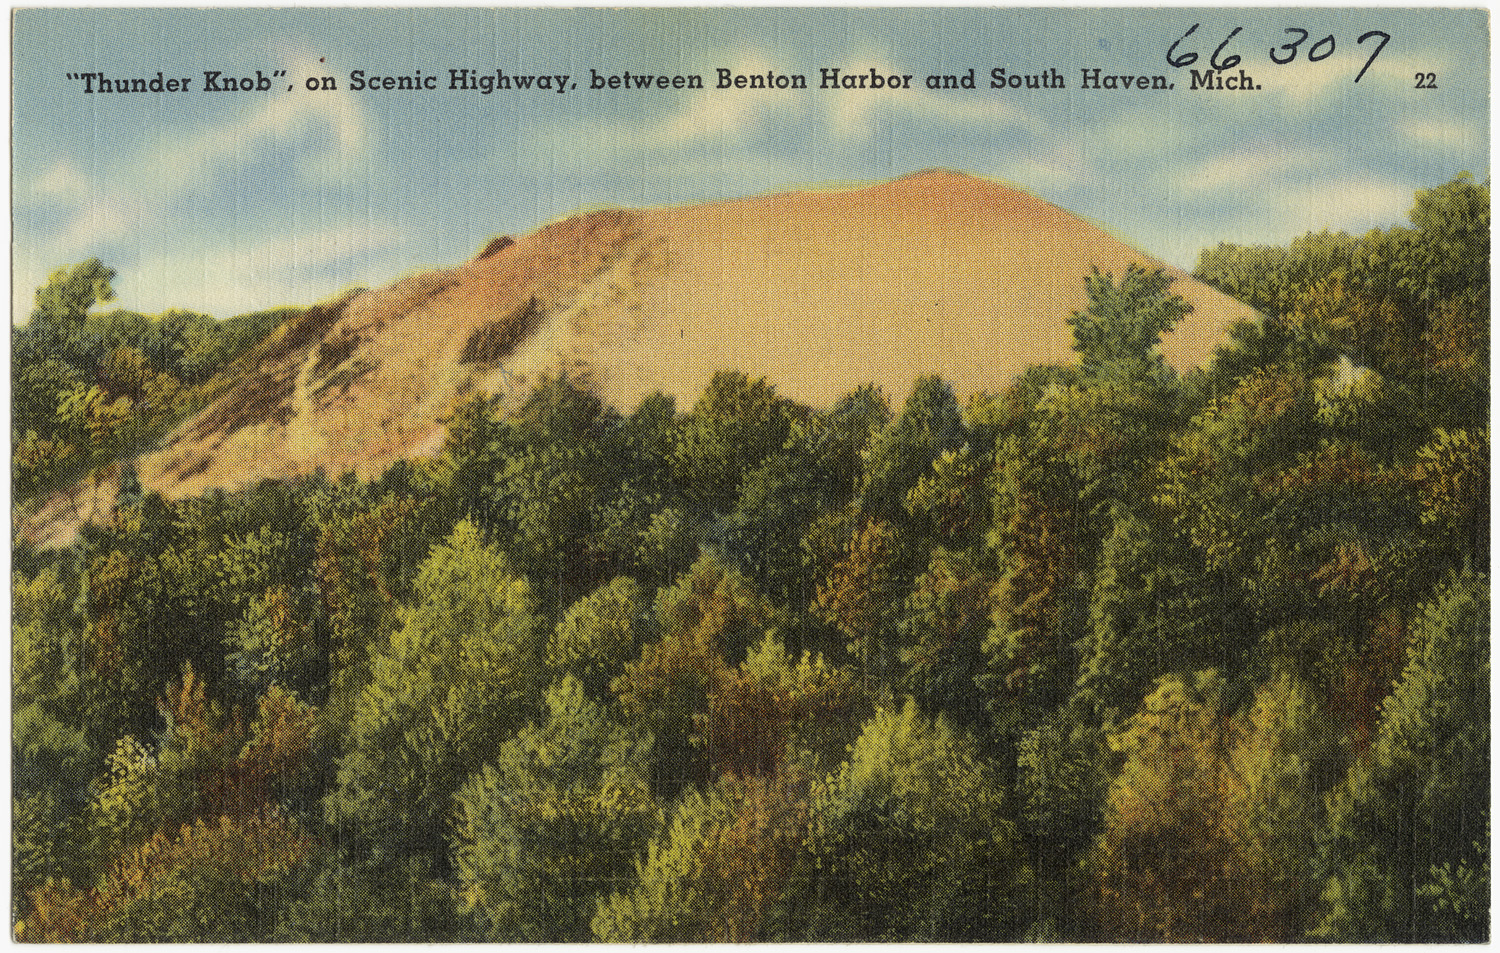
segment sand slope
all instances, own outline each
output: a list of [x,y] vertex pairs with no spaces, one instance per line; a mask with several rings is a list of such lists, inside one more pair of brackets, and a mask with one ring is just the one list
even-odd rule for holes
[[[591,364],[609,369],[608,391],[629,403],[658,387],[690,401],[717,368],[735,367],[771,378],[782,393],[815,403],[829,403],[858,383],[873,380],[898,400],[920,373],[941,373],[961,395],[1000,388],[1031,363],[1073,360],[1068,313],[1087,304],[1082,279],[1092,264],[1119,276],[1131,262],[1158,268],[1161,263],[1107,235],[1095,226],[1018,190],[950,172],[928,172],[858,191],[792,194],[644,214],[643,229],[666,237],[667,274],[641,291],[641,324],[627,340],[610,340],[588,353]],[[1174,289],[1195,305],[1195,313],[1163,345],[1169,361],[1181,368],[1203,362],[1226,323],[1250,313],[1243,306],[1183,276]]]
[[[376,474],[399,457],[433,452],[442,445],[444,419],[456,400],[476,392],[522,395],[542,373],[567,373],[584,380],[624,411],[657,389],[674,395],[685,411],[717,369],[734,368],[769,379],[784,394],[819,406],[871,381],[899,402],[920,373],[941,373],[961,395],[1002,388],[1030,363],[1073,360],[1066,317],[1085,303],[1082,278],[1093,266],[1120,275],[1131,262],[1158,268],[1160,263],[1083,220],[1010,186],[958,173],[931,170],[865,188],[785,193],[691,207],[609,211],[577,216],[512,241],[493,240],[474,261],[328,301],[278,331],[230,373],[223,395],[138,463],[143,484],[172,498],[312,472]],[[1181,369],[1203,362],[1226,325],[1251,311],[1183,275],[1174,286],[1196,309],[1163,345],[1168,360]],[[76,494],[20,522],[18,530],[31,538],[64,544],[87,515]],[[103,485],[97,503],[106,505],[113,488]]]

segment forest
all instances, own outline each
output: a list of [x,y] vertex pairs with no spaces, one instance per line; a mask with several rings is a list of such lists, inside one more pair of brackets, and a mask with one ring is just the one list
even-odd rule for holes
[[13,329],[12,468],[17,509],[77,481],[118,473],[116,504],[65,549],[13,546],[13,935],[23,941],[1484,941],[1489,939],[1489,184],[1464,176],[1416,195],[1408,224],[1357,236],[1321,232],[1280,247],[1221,245],[1203,252],[1195,275],[1264,316],[1234,327],[1207,367],[1178,374],[1159,357],[1158,342],[1189,310],[1163,272],[1140,268],[1087,278],[1088,306],[1071,317],[1077,361],[1032,367],[1006,390],[961,400],[935,375],[894,396],[868,385],[816,410],[737,370],[721,371],[688,409],[659,394],[618,412],[576,381],[548,377],[513,405],[478,395],[454,407],[440,454],[394,464],[376,479],[324,474],[170,501],[140,486],[129,461],[215,394],[221,374],[291,311],[234,318],[102,311],[114,273],[97,260],[57,272],[29,321]]

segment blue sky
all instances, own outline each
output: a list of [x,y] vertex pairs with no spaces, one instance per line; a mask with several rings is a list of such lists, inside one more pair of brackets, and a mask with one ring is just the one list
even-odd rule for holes
[[[351,285],[380,285],[415,270],[467,260],[490,235],[524,233],[583,208],[690,203],[807,185],[878,180],[939,166],[1007,180],[1098,223],[1144,250],[1185,268],[1215,242],[1283,243],[1309,230],[1384,227],[1403,221],[1415,190],[1441,184],[1463,170],[1489,177],[1489,31],[1486,11],[1434,9],[885,8],[385,9],[39,9],[16,12],[13,23],[13,311],[29,314],[34,289],[54,268],[96,256],[118,270],[119,304],[151,313],[178,306],[222,316],[323,298]],[[911,91],[588,91],[588,73],[699,73],[712,87],[719,66],[743,73],[805,74],[816,88],[820,67],[915,75]],[[1202,25],[1177,51],[1200,53],[1200,69],[1224,37],[1262,90],[1245,93],[1188,91],[1189,71],[1166,65],[1167,50],[1194,22]],[[565,94],[449,92],[448,69],[570,75],[580,87]],[[68,72],[147,77],[193,77],[189,94],[86,95]],[[1114,74],[1166,74],[1178,88],[1161,94],[1078,89],[1082,67]],[[350,72],[439,75],[436,92],[355,92],[347,88]],[[270,93],[202,93],[203,70],[250,74],[288,72]],[[989,90],[990,69],[1063,73],[1067,90]],[[979,89],[935,92],[919,87],[927,73],[962,73],[972,67]],[[1294,38],[1288,27],[1309,31],[1293,62],[1272,64],[1270,49]],[[1355,42],[1373,29],[1393,37],[1357,85],[1353,80],[1379,39]],[[305,78],[335,76],[338,92],[305,92]],[[1311,45],[1332,34],[1332,55],[1309,63]],[[1437,89],[1415,89],[1417,74],[1435,73]]]

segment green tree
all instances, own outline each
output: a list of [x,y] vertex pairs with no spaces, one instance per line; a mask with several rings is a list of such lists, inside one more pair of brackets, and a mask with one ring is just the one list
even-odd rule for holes
[[741,574],[714,556],[703,556],[674,585],[657,591],[654,612],[661,638],[644,646],[638,660],[629,662],[612,686],[628,718],[654,733],[656,745],[652,766],[652,790],[661,798],[671,797],[687,785],[708,783],[710,766],[702,732],[711,697],[733,674],[733,660],[741,658],[770,631],[780,627],[784,615],[766,599]]
[[1132,711],[1160,675],[1217,664],[1227,670],[1242,667],[1253,643],[1250,634],[1240,634],[1227,624],[1218,593],[1207,587],[1202,562],[1167,522],[1148,510],[1144,518],[1122,504],[1114,510],[1114,526],[1100,549],[1090,602],[1087,634],[1081,642],[1077,685],[1103,707],[1111,721]]
[[878,386],[867,383],[844,395],[825,411],[813,413],[793,421],[787,444],[798,458],[809,459],[809,468],[824,483],[830,499],[842,505],[857,488],[863,472],[862,454],[873,437],[889,425],[892,416],[888,399]]
[[932,715],[942,713],[963,729],[982,730],[987,702],[976,681],[984,670],[983,644],[988,628],[992,577],[980,571],[966,552],[935,547],[926,571],[919,575],[905,601],[898,627],[900,634],[901,688],[918,701],[924,711]]
[[[1412,628],[1406,669],[1382,706],[1374,741],[1350,768],[1347,777],[1328,797],[1328,825],[1321,840],[1319,862],[1326,876],[1321,919],[1311,935],[1340,941],[1483,941],[1490,935],[1487,913],[1468,903],[1455,903],[1444,882],[1460,877],[1459,870],[1486,879],[1487,849],[1490,748],[1488,578],[1467,570],[1451,579],[1422,609]],[[1488,882],[1474,891],[1482,897]]]
[[[1203,253],[1194,276],[1259,310],[1266,317],[1234,328],[1230,345],[1219,352],[1209,375],[1212,388],[1221,389],[1256,369],[1298,365],[1307,370],[1336,361],[1342,355],[1387,377],[1400,395],[1388,404],[1398,419],[1426,416],[1426,425],[1465,426],[1486,418],[1488,404],[1489,188],[1465,174],[1442,186],[1418,192],[1409,217],[1414,227],[1398,227],[1355,238],[1343,233],[1308,234],[1284,248],[1223,245]],[[1426,411],[1414,416],[1414,405]]]
[[1334,786],[1344,760],[1338,738],[1326,730],[1326,714],[1308,685],[1293,675],[1282,672],[1262,685],[1242,717],[1237,743],[1230,756],[1233,781],[1226,793],[1225,817],[1238,854],[1234,865],[1242,913],[1255,940],[1292,942],[1302,937],[1319,888],[1315,871],[1317,855],[1316,838],[1325,823],[1324,793]]
[[851,748],[847,762],[827,783],[814,788],[807,853],[800,872],[797,937],[820,941],[1000,941],[1019,937],[1031,873],[1016,855],[1015,826],[1005,810],[1000,782],[970,744],[943,719],[929,720],[909,700],[903,708],[877,710]]
[[94,763],[83,725],[83,694],[79,670],[79,653],[83,623],[56,566],[47,566],[30,578],[15,572],[12,587],[12,777],[13,819],[12,896],[20,897],[54,877],[59,879],[80,876],[76,820]]
[[1167,294],[1174,280],[1162,268],[1150,272],[1133,262],[1117,284],[1112,274],[1101,274],[1096,267],[1084,280],[1090,302],[1084,312],[1074,311],[1068,320],[1084,374],[1106,379],[1126,380],[1160,376],[1165,366],[1158,351],[1161,335],[1173,328],[1193,309],[1181,296]]
[[78,668],[82,621],[56,567],[50,565],[31,578],[16,574],[12,581],[12,668],[13,784],[22,792],[51,783],[52,779],[74,777],[86,761],[88,749],[81,725],[82,689]]
[[892,527],[883,521],[865,523],[848,543],[846,552],[818,587],[814,610],[845,637],[847,651],[856,664],[870,691],[877,692],[893,683],[897,676],[896,666],[899,649],[896,630],[901,602],[905,587],[900,576],[900,541]]
[[508,453],[494,477],[490,508],[509,552],[525,571],[548,586],[559,586],[558,598],[567,601],[589,589],[603,568],[594,538],[595,518],[602,497],[613,484],[610,457],[600,445],[555,443],[528,447]]
[[767,777],[793,772],[824,773],[841,760],[847,746],[868,706],[849,670],[828,664],[820,654],[804,651],[798,661],[775,633],[768,633],[735,671],[719,679],[709,692],[707,713],[700,721],[699,730],[714,776]]
[[256,716],[248,725],[213,702],[189,665],[158,705],[165,727],[154,746],[144,745],[129,735],[119,740],[105,760],[106,773],[95,781],[86,814],[90,882],[78,889],[64,876],[32,889],[17,930],[28,939],[46,942],[70,941],[119,942],[253,941],[272,939],[285,904],[296,894],[313,845],[297,814],[305,814],[312,779],[316,711],[289,693],[274,688],[257,701]]
[[17,938],[35,942],[170,943],[210,942],[229,943],[265,942],[274,936],[282,907],[300,891],[299,879],[312,848],[311,839],[291,820],[274,814],[240,819],[227,816],[192,822],[173,834],[159,833],[138,848],[92,890],[79,890],[64,882],[52,882],[33,893],[33,908],[16,925]]
[[1490,259],[1490,183],[1477,184],[1471,174],[1464,173],[1442,186],[1417,192],[1409,218],[1420,235],[1412,262],[1398,280],[1407,291],[1423,302],[1459,301],[1468,308],[1488,310]]
[[996,453],[997,465],[992,481],[993,526],[987,542],[995,562],[1002,568],[992,594],[991,626],[982,646],[986,656],[985,683],[994,696],[991,707],[998,724],[1015,720],[1012,700],[1023,700],[1028,711],[1052,708],[1064,699],[1074,677],[1073,647],[1082,621],[1075,592],[1079,587],[1080,523],[1076,513],[1076,483],[1068,465],[1054,450],[1023,435],[1007,437]]
[[973,544],[987,528],[990,509],[985,479],[990,469],[990,460],[976,452],[966,443],[957,450],[946,450],[933,462],[931,472],[925,475],[909,490],[906,504],[908,512],[930,527],[935,536],[950,546],[965,547]]
[[452,827],[453,865],[460,886],[463,909],[479,914],[490,939],[505,941],[578,942],[588,940],[597,900],[633,876],[635,861],[657,824],[657,809],[648,787],[649,738],[634,737],[610,720],[604,708],[587,697],[580,682],[567,675],[546,692],[547,716],[500,745],[494,759],[469,779],[455,796]]
[[31,320],[40,326],[66,331],[81,330],[87,315],[96,303],[112,301],[115,297],[112,284],[117,272],[105,265],[97,257],[75,266],[59,269],[50,276],[47,284],[38,289]]
[[1489,473],[1490,451],[1489,430],[1487,426],[1476,431],[1433,428],[1432,439],[1417,450],[1415,466],[1411,468],[1411,480],[1417,495],[1420,522],[1436,546],[1457,549],[1449,558],[1469,556],[1478,565],[1487,564],[1489,551]]
[[792,403],[776,394],[774,388],[762,377],[753,381],[741,372],[718,371],[690,413],[679,422],[672,458],[675,475],[686,498],[704,511],[722,514],[733,512],[744,477],[785,444],[795,413]]
[[691,789],[677,802],[669,818],[638,861],[636,883],[600,900],[591,926],[596,939],[609,943],[684,942],[763,942],[778,938],[775,933],[777,905],[783,882],[793,862],[806,822],[799,803],[777,779],[729,776],[704,790]]
[[1109,747],[1125,759],[1107,796],[1104,824],[1089,865],[1094,872],[1097,915],[1105,937],[1134,940],[1196,941],[1247,938],[1246,914],[1235,892],[1235,845],[1225,825],[1226,791],[1231,782],[1230,752],[1236,741],[1235,726],[1222,704],[1226,684],[1216,671],[1206,670],[1190,677],[1163,676],[1135,715],[1108,736]]
[[897,526],[906,525],[910,516],[907,506],[908,495],[945,451],[957,451],[966,443],[968,434],[961,411],[950,385],[938,376],[928,375],[917,380],[900,413],[869,440],[863,452],[863,478],[858,491],[859,511],[870,520],[886,520]]
[[639,656],[641,647],[648,634],[651,621],[641,586],[630,577],[618,577],[573,604],[555,628],[547,643],[546,659],[549,670],[559,675],[566,673],[575,676],[591,699],[609,699],[611,682],[623,672],[625,664]]
[[68,363],[55,357],[45,357],[40,360],[23,364],[17,361],[12,380],[12,426],[18,433],[33,432],[50,436],[56,429],[60,395],[68,393],[83,382],[83,373]]
[[1027,939],[1075,941],[1097,936],[1089,914],[1088,878],[1082,864],[1100,829],[1110,780],[1108,748],[1087,694],[1079,693],[1020,738],[1016,745],[1016,792],[1019,834],[1035,874],[1035,891],[1031,906],[1037,911]]
[[[271,632],[312,636],[323,654],[327,683],[319,687],[327,699],[325,708],[331,721],[347,725],[359,694],[369,679],[372,654],[387,641],[400,623],[399,606],[409,601],[414,581],[447,515],[429,487],[434,481],[417,477],[409,487],[394,487],[381,494],[376,486],[345,479],[335,482],[319,481],[307,488],[307,533],[313,540],[313,562],[309,574],[318,603],[311,632],[294,613],[284,617],[299,628],[290,631],[278,624]],[[244,639],[260,630],[241,631],[241,653],[285,681],[300,668],[305,640],[261,639],[258,645]],[[247,617],[242,626],[258,621]]]
[[370,681],[359,697],[347,735],[335,786],[324,803],[326,824],[341,832],[342,860],[355,884],[346,886],[355,899],[353,923],[337,913],[347,936],[393,939],[443,934],[447,924],[432,921],[441,905],[431,893],[447,856],[443,838],[452,796],[493,750],[537,712],[544,641],[527,581],[511,572],[508,561],[496,548],[484,545],[476,528],[465,520],[429,555],[417,578],[413,604],[401,610],[400,626],[372,661]]
[[793,605],[805,605],[812,595],[802,563],[801,541],[807,527],[825,503],[824,479],[812,466],[812,461],[788,452],[774,453],[744,477],[740,497],[734,510],[716,524],[707,541],[743,567],[767,595]]

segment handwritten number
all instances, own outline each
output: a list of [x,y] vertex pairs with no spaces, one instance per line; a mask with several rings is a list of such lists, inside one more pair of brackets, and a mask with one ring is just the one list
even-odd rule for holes
[[[1269,50],[1269,58],[1278,65],[1285,65],[1295,61],[1311,34],[1303,28],[1292,27],[1282,30],[1293,38]],[[1226,52],[1234,38],[1242,32],[1243,27],[1235,27],[1215,49],[1210,59],[1210,65],[1216,72],[1231,69],[1243,62],[1240,55]],[[1191,50],[1178,52],[1182,44],[1200,28],[1201,24],[1195,22],[1180,38],[1171,44],[1166,55],[1167,64],[1175,68],[1190,66],[1200,59],[1199,53]],[[1378,38],[1379,42],[1354,80],[1359,82],[1392,38],[1388,32],[1372,29],[1359,36],[1357,42],[1361,45],[1372,39]],[[1316,63],[1331,57],[1337,49],[1336,36],[1331,33],[1311,44],[1306,53],[1307,62]],[[1417,88],[1436,88],[1436,74],[1417,74]]]
[[[1308,31],[1298,28],[1287,28],[1283,32],[1301,34],[1296,40],[1272,49],[1270,53],[1270,58],[1279,65],[1284,65],[1296,58],[1298,48],[1309,36]],[[1277,49],[1283,49],[1289,51],[1284,58],[1277,56]]]
[[1195,32],[1201,24],[1194,23],[1185,34],[1171,45],[1167,52],[1167,61],[1170,66],[1177,68],[1188,66],[1196,62],[1198,58],[1197,52],[1187,52],[1176,56],[1175,51],[1180,43]]
[[1379,44],[1372,53],[1364,66],[1354,80],[1357,84],[1391,39],[1391,35],[1383,31],[1371,30],[1360,36],[1357,41],[1361,46],[1367,40],[1373,37],[1380,37]]
[[1216,49],[1209,64],[1216,70],[1229,70],[1241,63],[1241,56],[1233,54],[1220,61],[1219,57],[1237,34],[1241,32],[1242,27],[1236,27]]

